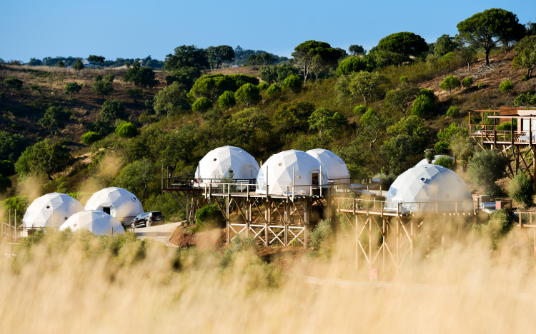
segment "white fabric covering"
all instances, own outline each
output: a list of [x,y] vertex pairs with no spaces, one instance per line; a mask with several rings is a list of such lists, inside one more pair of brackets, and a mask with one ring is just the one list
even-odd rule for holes
[[411,168],[399,176],[391,186],[386,197],[386,201],[396,203],[386,203],[386,209],[396,209],[399,203],[403,203],[400,209],[404,212],[416,212],[418,209],[418,204],[414,202],[420,202],[420,211],[431,212],[436,211],[436,202],[440,202],[437,209],[441,212],[454,212],[456,208],[455,202],[457,202],[458,212],[464,212],[473,211],[473,201],[472,196],[466,184],[455,172],[441,166],[427,164]]
[[33,227],[59,227],[71,216],[76,213],[84,210],[84,207],[75,199],[68,195],[59,193],[51,193],[40,197],[34,200],[27,210],[23,218],[23,225],[28,228]]
[[[269,194],[282,195],[287,194],[287,188],[289,193],[292,193],[293,177],[293,168],[295,168],[295,194],[310,195],[310,185],[312,185],[313,173],[319,174],[320,169],[320,165],[319,161],[303,151],[289,150],[271,156],[262,166],[257,177],[257,193],[266,194],[266,175],[268,172],[268,178]],[[323,169],[322,184],[327,184],[327,174]],[[318,181],[320,182],[320,176]]]
[[311,150],[307,151],[306,153],[317,159],[325,170],[328,177],[330,181],[337,183],[338,180],[341,183],[349,183],[350,179],[350,175],[344,160],[332,152],[325,149],[318,148]]
[[229,178],[229,170],[232,170],[233,174],[233,179],[238,180],[247,180],[256,178],[259,170],[259,166],[255,159],[252,155],[240,148],[231,146],[225,146],[213,150],[208,153],[200,160],[199,165],[195,173],[195,176],[199,185],[205,182],[210,183],[211,179],[216,182],[223,178]]
[[85,206],[85,210],[105,211],[102,209],[109,207],[111,216],[117,219],[122,219],[130,217],[134,217],[144,212],[142,205],[135,195],[128,191],[122,188],[112,187],[105,188],[93,194],[87,202]]
[[89,210],[79,212],[73,215],[61,225],[60,230],[64,230],[69,227],[73,231],[80,229],[87,229],[96,235],[111,234],[111,228],[113,227],[113,233],[125,233],[124,229],[120,222],[108,214],[102,211]]

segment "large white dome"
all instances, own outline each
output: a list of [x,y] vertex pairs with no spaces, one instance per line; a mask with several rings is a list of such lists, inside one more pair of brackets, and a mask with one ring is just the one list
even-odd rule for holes
[[51,193],[40,197],[34,200],[27,210],[23,218],[23,225],[28,228],[35,227],[60,227],[68,218],[74,214],[84,210],[84,207],[75,199],[68,195],[59,193]]
[[386,209],[396,209],[399,203],[403,203],[400,208],[404,212],[415,212],[419,209],[417,202],[420,202],[420,211],[431,212],[436,211],[436,202],[440,202],[438,205],[437,210],[441,212],[454,212],[457,204],[458,212],[464,212],[473,211],[473,199],[468,187],[462,179],[454,172],[442,166],[427,164],[411,168],[399,176],[390,187],[386,197]]
[[199,183],[208,182],[211,180],[218,180],[229,177],[229,171],[231,170],[233,174],[233,179],[238,180],[248,180],[256,178],[259,170],[259,166],[255,159],[252,155],[240,148],[231,146],[225,146],[213,150],[208,153],[200,160],[199,165],[194,176],[199,180]]
[[122,219],[136,216],[139,214],[144,212],[142,205],[135,195],[128,191],[122,188],[112,187],[105,188],[93,194],[86,204],[85,210],[108,211],[111,216],[117,219]]
[[[450,158],[453,162],[455,158],[444,155],[435,155],[433,161],[432,159],[432,164],[434,164],[438,158],[439,159],[441,157],[445,157]],[[426,158],[425,158],[415,165],[418,166],[425,165],[429,164]]]
[[317,159],[325,170],[330,181],[336,183],[349,183],[350,179],[350,175],[344,160],[332,152],[325,149],[318,148],[311,150],[307,151],[306,153]]
[[73,215],[61,225],[60,230],[64,230],[69,227],[73,231],[80,229],[86,229],[92,232],[96,235],[111,234],[111,229],[113,226],[113,233],[125,233],[124,229],[120,222],[108,214],[102,211],[88,210],[90,211],[82,211]]
[[[287,188],[289,193],[292,193],[293,177],[293,167],[295,171],[295,194],[310,195],[310,186],[314,184],[318,185],[320,181],[319,173],[321,165],[318,160],[305,152],[294,150],[287,150],[271,156],[262,166],[257,177],[257,193],[266,194],[266,175],[268,172],[268,178],[269,194],[283,195],[287,194]],[[327,174],[323,169],[322,174],[322,184],[327,184]]]

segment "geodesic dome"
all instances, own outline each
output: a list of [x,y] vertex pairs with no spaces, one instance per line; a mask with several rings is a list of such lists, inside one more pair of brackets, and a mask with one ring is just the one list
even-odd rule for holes
[[40,197],[34,200],[31,205],[27,209],[23,219],[23,226],[27,228],[36,227],[59,227],[72,215],[84,210],[84,207],[75,199],[68,195],[59,193],[51,193]]
[[317,186],[320,184],[326,185],[328,180],[326,171],[322,170],[322,176],[320,179],[320,172],[321,166],[319,161],[303,151],[291,150],[281,152],[270,157],[262,166],[257,177],[257,193],[266,194],[266,180],[268,178],[269,194],[284,195],[288,193],[292,194],[292,185],[295,184],[295,195],[310,195],[310,185]]
[[64,230],[69,227],[73,231],[80,229],[86,229],[97,235],[110,234],[113,226],[113,233],[125,233],[124,229],[119,221],[103,211],[89,210],[79,212],[73,215],[61,225],[60,230]]
[[456,201],[458,212],[468,212],[474,209],[472,196],[465,182],[454,172],[449,169],[436,165],[427,164],[418,166],[409,169],[398,177],[391,186],[387,194],[385,208],[396,210],[401,202],[400,210],[405,213],[421,211],[422,212],[435,212],[436,208],[440,212],[456,212]]
[[139,214],[144,212],[142,205],[135,195],[128,191],[122,188],[112,187],[105,188],[93,194],[86,204],[85,210],[90,210],[103,211],[110,214],[113,217],[117,219],[123,219],[136,216]]
[[350,181],[350,175],[344,160],[332,152],[325,149],[318,148],[305,152],[319,161],[323,168],[323,170],[325,169],[328,178],[331,182],[338,183],[343,183],[348,184]]
[[259,170],[259,166],[255,159],[252,155],[240,148],[231,146],[225,146],[213,150],[208,153],[200,160],[199,165],[196,171],[195,176],[199,184],[212,181],[218,182],[223,178],[230,178],[229,172],[232,171],[233,179],[238,180],[248,180],[256,178]]
[[[435,155],[433,161],[432,159],[432,164],[434,164],[438,158],[439,159],[441,157],[447,157],[454,161],[454,158],[449,156],[443,155]],[[425,158],[415,165],[416,166],[426,165],[429,164],[427,160]]]

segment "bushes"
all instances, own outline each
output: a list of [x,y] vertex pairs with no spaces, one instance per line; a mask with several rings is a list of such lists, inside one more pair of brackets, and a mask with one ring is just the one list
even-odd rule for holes
[[262,100],[262,96],[261,96],[259,87],[256,85],[250,83],[246,83],[239,88],[235,93],[235,100],[243,104],[247,107],[249,107],[258,103]]
[[197,226],[199,230],[209,229],[216,227],[225,227],[225,219],[219,208],[217,203],[213,203],[215,204],[205,206],[199,209],[196,213]]
[[448,110],[446,114],[447,116],[451,117],[455,117],[459,116],[459,111],[460,111],[459,107],[455,106],[451,106]]
[[437,165],[450,169],[453,169],[454,165],[454,164],[453,160],[449,157],[445,156],[441,156],[436,160],[434,164]]
[[449,91],[450,96],[452,96],[452,90],[458,88],[461,84],[458,77],[452,75],[448,75],[450,76],[445,77],[443,81],[440,85],[440,88],[444,90]]
[[291,75],[284,80],[282,84],[282,88],[291,90],[292,92],[296,93],[300,91],[303,85],[302,81],[300,77],[296,75]]
[[533,204],[534,188],[531,180],[526,174],[522,173],[515,176],[513,180],[511,180],[508,189],[508,195],[513,199],[518,202],[522,202],[525,206],[529,206]]
[[311,245],[314,249],[314,252],[321,252],[327,257],[329,256],[331,244],[333,243],[333,236],[332,223],[331,219],[326,219],[320,221],[314,229],[311,234]]
[[512,90],[513,90],[514,86],[512,82],[509,79],[502,81],[499,87],[501,92],[503,93],[507,93],[509,95]]
[[426,118],[431,116],[435,105],[435,101],[430,99],[426,94],[419,94],[419,95],[414,102],[412,107],[411,114],[417,116],[421,118]]
[[518,95],[514,100],[514,104],[513,104],[515,107],[522,106],[536,105],[536,93],[532,94],[532,96],[530,92],[526,92],[528,93]]
[[435,150],[433,149],[426,149],[425,152],[425,159],[426,159],[428,163],[432,163],[432,162],[435,158]]
[[138,130],[135,125],[129,122],[122,122],[115,130],[115,132],[119,137],[124,138],[130,138],[135,136],[138,134]]
[[205,112],[213,107],[212,101],[205,97],[201,97],[194,102],[192,106],[192,110],[196,112]]
[[358,106],[354,107],[353,112],[356,115],[360,115],[364,114],[367,110],[367,107],[364,105],[356,105]]
[[473,83],[473,81],[472,77],[469,76],[469,77],[464,78],[462,82],[462,86],[465,88],[469,88]]
[[282,90],[281,86],[279,84],[275,83],[274,82],[267,90],[267,92],[266,92],[269,98],[276,98],[281,94]]
[[338,67],[337,72],[336,71],[337,76],[346,75],[347,75],[353,72],[358,72],[363,71],[368,69],[367,63],[364,61],[359,57],[349,57],[341,62]]
[[258,87],[260,91],[264,91],[270,87],[270,85],[266,82],[262,81],[264,82],[261,82],[258,86]]
[[99,134],[95,132],[90,131],[86,133],[81,137],[81,139],[82,143],[86,145],[90,145],[99,140],[100,140],[100,136]]
[[483,150],[483,151],[476,153],[469,162],[469,176],[471,180],[475,185],[484,187],[487,192],[495,192],[496,190],[495,182],[499,179],[505,176],[505,170],[507,162],[501,154],[496,150]]
[[235,105],[236,103],[235,97],[233,92],[231,91],[226,91],[219,97],[218,102],[219,107],[227,109]]

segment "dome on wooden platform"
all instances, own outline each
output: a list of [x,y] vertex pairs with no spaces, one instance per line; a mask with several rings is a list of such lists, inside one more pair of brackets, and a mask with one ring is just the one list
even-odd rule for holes
[[326,173],[328,178],[332,182],[349,183],[350,179],[350,175],[344,160],[332,152],[325,149],[318,148],[305,152],[310,155],[314,158],[319,161]]
[[198,181],[199,186],[205,183],[216,182],[220,182],[221,179],[229,179],[232,173],[232,179],[237,180],[252,180],[256,178],[259,170],[259,165],[253,156],[241,148],[230,146],[223,146],[209,152],[200,160],[199,165],[195,173],[195,177]]

